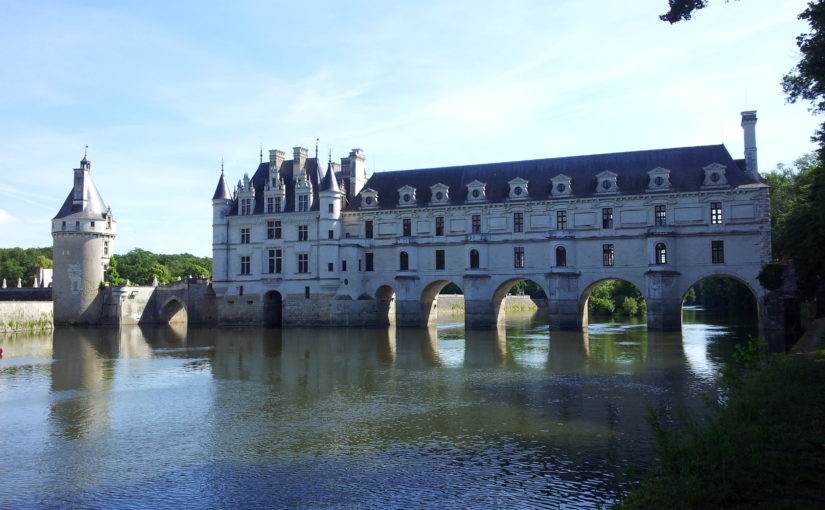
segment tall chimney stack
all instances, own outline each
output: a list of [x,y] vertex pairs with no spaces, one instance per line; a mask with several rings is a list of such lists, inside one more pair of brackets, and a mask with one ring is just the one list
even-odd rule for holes
[[757,121],[756,110],[746,111],[741,112],[741,124],[744,134],[744,142],[745,170],[746,174],[756,180],[760,178],[757,162],[757,152],[755,132],[755,126]]

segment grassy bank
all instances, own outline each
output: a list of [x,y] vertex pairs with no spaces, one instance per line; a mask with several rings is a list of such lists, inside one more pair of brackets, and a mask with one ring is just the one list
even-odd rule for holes
[[825,508],[825,351],[821,347],[817,353],[805,355],[777,355],[756,360],[755,366],[745,373],[727,377],[730,398],[708,420],[680,431],[660,431],[660,463],[617,509],[709,509],[713,508],[740,509],[774,508],[803,509]]

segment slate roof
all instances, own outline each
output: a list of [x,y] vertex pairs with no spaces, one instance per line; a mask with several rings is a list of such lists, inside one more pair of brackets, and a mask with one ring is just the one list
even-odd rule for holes
[[[269,179],[269,162],[261,162],[250,180],[255,190],[255,206],[252,214],[263,214],[265,205],[264,194],[265,187]],[[285,204],[282,204],[281,212],[295,212],[295,186],[292,160],[284,160],[278,172],[286,187]],[[304,166],[308,177],[312,185],[313,195],[311,210],[319,210],[319,185],[322,181],[324,173],[322,165],[317,158],[306,158]],[[229,214],[238,215],[238,200],[236,199],[233,204]]]
[[[528,181],[528,200],[546,200],[550,198],[551,178],[561,174],[571,177],[572,198],[597,196],[596,189],[596,175],[606,170],[616,173],[619,195],[645,194],[648,186],[648,171],[660,167],[670,170],[671,192],[686,192],[700,190],[704,179],[703,168],[715,162],[726,166],[726,177],[731,188],[758,182],[746,175],[739,161],[732,158],[725,145],[712,145],[602,154],[424,169],[378,172],[372,175],[365,186],[378,192],[379,209],[398,209],[398,189],[406,185],[416,188],[417,205],[423,207],[430,203],[431,186],[439,182],[449,186],[450,205],[464,204],[467,198],[466,184],[476,180],[486,184],[487,202],[505,202],[509,193],[508,181],[518,177]],[[348,205],[347,210],[359,210],[360,194]]]
[[74,188],[70,191],[66,199],[54,219],[70,218],[75,219],[91,219],[96,220],[101,219],[105,219],[108,209],[88,173],[84,171],[85,184],[84,188],[86,193],[85,200],[85,207],[79,204],[75,205],[73,199],[73,194]]
[[232,199],[231,194],[224,175],[222,170],[221,175],[214,194],[212,200],[220,199]]
[[340,190],[337,179],[332,165],[330,164],[324,177],[322,181],[320,191],[330,191],[339,192]]

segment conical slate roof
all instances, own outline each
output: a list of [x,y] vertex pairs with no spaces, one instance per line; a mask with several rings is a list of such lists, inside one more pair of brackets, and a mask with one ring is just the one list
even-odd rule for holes
[[227,200],[231,199],[230,191],[224,175],[223,171],[222,171],[214,194],[212,199],[215,200],[221,199],[223,200]]
[[321,183],[320,190],[322,192],[328,191],[341,192],[331,163],[328,167],[326,174],[325,174]]
[[[80,173],[84,182],[80,183],[84,192],[82,204],[75,203],[74,196],[74,187],[69,193],[66,199],[54,219],[68,218],[79,219],[103,219],[107,216],[108,209],[90,176],[89,171],[87,170]],[[88,169],[91,165],[85,155],[81,163],[81,168]]]

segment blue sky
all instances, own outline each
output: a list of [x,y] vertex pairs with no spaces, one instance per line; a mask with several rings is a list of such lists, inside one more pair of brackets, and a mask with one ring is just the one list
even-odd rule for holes
[[231,183],[257,168],[260,149],[314,148],[317,137],[323,157],[331,150],[335,161],[356,147],[366,150],[368,172],[721,143],[736,157],[743,155],[739,111],[758,109],[757,139],[760,169],[764,172],[814,149],[809,140],[818,123],[804,104],[786,105],[779,80],[799,59],[794,37],[808,28],[796,18],[807,2],[800,0],[751,0],[727,3],[713,0],[689,22],[671,26],[657,18],[666,9],[667,0],[414,1],[283,2],[238,0],[234,2],[8,1],[0,5],[0,213],[0,247],[51,245],[50,222],[71,188],[72,174],[88,143],[94,181],[118,222],[117,254],[138,247],[157,252],[211,255],[211,199],[223,161]]

